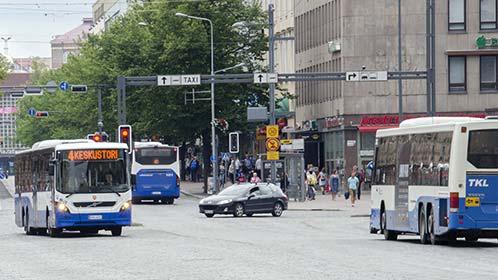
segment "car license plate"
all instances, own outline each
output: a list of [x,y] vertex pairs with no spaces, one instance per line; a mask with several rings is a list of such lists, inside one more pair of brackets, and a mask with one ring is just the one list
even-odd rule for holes
[[90,220],[100,220],[102,219],[102,215],[89,215],[88,218]]
[[479,207],[480,205],[480,198],[478,197],[467,197],[465,201],[465,206],[468,207]]
[[152,192],[153,195],[161,195],[161,192]]
[[205,210],[205,214],[214,214],[214,211],[212,210]]

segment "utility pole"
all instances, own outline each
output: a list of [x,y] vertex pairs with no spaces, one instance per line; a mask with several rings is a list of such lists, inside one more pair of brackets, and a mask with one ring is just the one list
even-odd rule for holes
[[[269,72],[274,74],[275,70],[275,58],[274,49],[275,45],[274,18],[274,5],[270,3],[268,8],[269,20]],[[269,89],[270,109],[269,107],[270,115],[270,125],[276,125],[275,106],[275,87],[276,87],[274,83],[269,83]],[[276,182],[276,162],[271,160],[271,182],[274,183]]]
[[435,83],[436,83],[435,74],[435,12],[435,0],[426,0],[426,60],[427,78],[426,82],[427,100],[427,112],[429,116],[435,116],[436,112],[436,108],[435,104],[436,100]]
[[[398,0],[398,71],[401,73],[402,69],[402,17],[401,13],[402,11],[401,7],[402,3],[402,0]],[[401,123],[403,119],[403,82],[401,78],[401,74],[399,76],[398,85],[398,95],[399,101],[398,99],[399,119],[399,123]]]
[[98,101],[98,122],[97,124],[99,133],[102,135],[103,129],[104,124],[103,123],[102,102],[102,89],[99,85],[97,89]]

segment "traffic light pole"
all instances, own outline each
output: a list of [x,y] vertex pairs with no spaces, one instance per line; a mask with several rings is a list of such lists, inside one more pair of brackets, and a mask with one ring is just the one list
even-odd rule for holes
[[99,133],[102,135],[103,129],[104,124],[103,123],[102,102],[102,88],[100,87],[97,88],[98,102],[98,122],[97,124]]
[[[269,14],[269,72],[274,74],[275,70],[275,48],[274,19],[274,4],[269,4],[268,12]],[[270,109],[269,107],[270,115],[270,125],[276,125],[275,104],[275,89],[276,87],[274,83],[269,84],[269,93]],[[274,183],[276,182],[276,163],[273,159],[271,162],[271,182]]]

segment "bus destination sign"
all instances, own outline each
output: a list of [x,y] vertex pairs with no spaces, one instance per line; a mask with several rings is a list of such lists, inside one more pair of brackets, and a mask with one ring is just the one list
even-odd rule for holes
[[103,160],[115,160],[119,159],[119,151],[116,149],[96,149],[94,150],[70,150],[67,155],[67,158],[71,161],[82,161]]

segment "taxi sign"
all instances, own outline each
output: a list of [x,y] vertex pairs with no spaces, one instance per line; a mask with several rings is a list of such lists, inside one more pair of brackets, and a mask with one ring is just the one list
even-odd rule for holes
[[467,197],[465,201],[465,206],[468,207],[479,207],[480,205],[480,198],[478,197]]
[[278,138],[268,138],[266,141],[266,147],[267,151],[272,151],[274,152],[279,150],[280,146],[280,142]]
[[277,151],[268,151],[267,154],[267,160],[278,160],[280,159],[279,154],[279,152]]
[[268,125],[266,128],[266,134],[267,138],[278,138],[279,136],[279,126],[277,125]]

